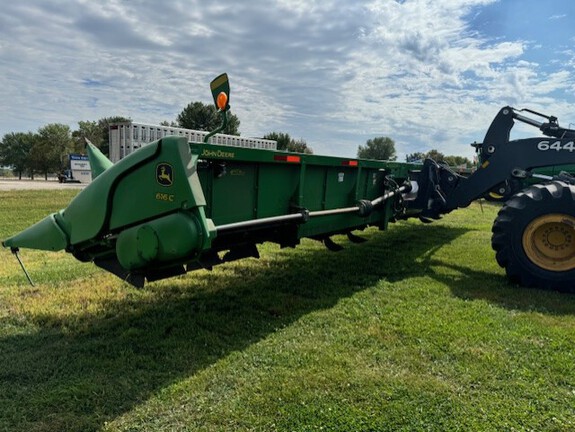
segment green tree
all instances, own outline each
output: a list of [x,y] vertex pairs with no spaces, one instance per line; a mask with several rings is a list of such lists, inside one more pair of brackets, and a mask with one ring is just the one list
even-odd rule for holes
[[33,177],[32,167],[30,154],[35,141],[35,134],[28,132],[26,133],[19,132],[15,133],[9,133],[5,135],[0,143],[0,165],[11,166],[18,175],[20,181],[23,173],[27,171]]
[[292,140],[292,141],[288,147],[288,151],[292,152],[308,154],[313,154],[313,152],[312,148],[307,145],[306,141],[300,138],[300,139],[296,140]]
[[74,140],[75,146],[74,152],[83,153],[85,148],[85,140],[86,138],[96,146],[101,148],[104,134],[102,127],[95,121],[78,121],[79,128],[71,134]]
[[49,173],[54,173],[63,169],[67,164],[67,155],[74,151],[74,143],[69,126],[62,124],[48,124],[38,130],[37,138],[31,150],[31,159],[33,168],[44,175],[46,181]]
[[[221,125],[221,118],[214,105],[208,104],[208,105],[201,102],[192,102],[186,106],[183,110],[177,117],[177,123],[179,127],[184,128],[203,131],[211,131],[217,128]],[[228,111],[228,119],[227,126],[222,133],[233,135],[239,135],[239,128],[240,122],[237,116]]]
[[313,151],[311,147],[308,147],[307,143],[302,139],[296,140],[292,139],[288,133],[276,132],[270,132],[263,137],[263,139],[273,140],[277,142],[277,149],[292,152],[309,154],[313,154]]
[[406,157],[406,162],[413,162],[422,161],[426,158],[426,154],[422,152],[413,152],[415,153],[408,154]]
[[394,141],[388,137],[376,137],[372,139],[368,139],[365,146],[358,145],[357,158],[369,159],[386,160],[393,161],[397,159]]
[[472,167],[473,165],[471,161],[467,158],[462,156],[446,155],[436,149],[433,149],[424,154],[424,158],[428,158],[433,160],[437,162],[443,162],[450,166],[454,167],[459,166],[465,165],[467,167]]
[[472,162],[468,158],[460,156],[445,156],[444,161],[450,166],[455,167],[464,166],[468,168],[470,168],[473,166]]
[[426,153],[426,158],[431,159],[437,162],[441,162],[444,161],[445,157],[445,155],[437,150],[438,149],[432,149]]

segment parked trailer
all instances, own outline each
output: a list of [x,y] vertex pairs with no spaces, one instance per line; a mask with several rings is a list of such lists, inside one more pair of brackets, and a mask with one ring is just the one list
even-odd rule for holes
[[[483,162],[478,170],[466,178],[431,160],[426,160],[423,165],[311,155],[188,142],[185,137],[167,136],[143,147],[114,164],[93,146],[88,146],[95,180],[72,200],[67,208],[49,216],[22,232],[2,242],[17,255],[20,247],[48,250],[65,250],[81,261],[91,262],[136,286],[152,281],[246,257],[258,257],[257,245],[268,240],[284,247],[295,247],[303,237],[321,240],[331,251],[339,248],[330,238],[333,234],[347,234],[351,241],[362,241],[352,233],[372,225],[385,230],[389,223],[401,218],[416,217],[428,222],[459,207],[464,207],[515,178],[526,177],[535,168],[575,162],[574,130],[559,128],[557,121],[543,124],[527,119],[554,140],[534,138],[509,142],[509,132],[515,120],[526,121],[525,116],[506,106],[494,120],[482,144],[475,144]],[[526,285],[575,292],[575,181],[571,176],[560,174],[547,183],[534,186],[515,195],[504,205],[494,225],[492,244],[497,253],[497,259],[510,278]],[[205,140],[226,126],[230,91],[227,75],[223,74],[211,82],[211,91],[223,121],[221,127],[206,136]]]
[[[167,136],[179,136],[184,137],[191,142],[203,142],[209,132],[190,129],[159,125],[148,124],[130,121],[125,122],[118,122],[110,124],[109,129],[109,142],[110,160],[115,163],[143,146]],[[209,143],[214,144],[241,147],[267,149],[277,149],[277,141],[258,138],[241,137],[241,136],[222,134],[216,134],[208,139]]]

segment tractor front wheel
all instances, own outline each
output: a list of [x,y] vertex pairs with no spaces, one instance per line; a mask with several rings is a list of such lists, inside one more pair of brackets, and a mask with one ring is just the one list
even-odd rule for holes
[[566,292],[575,292],[575,186],[559,181],[535,185],[513,196],[500,210],[493,226],[492,246],[496,253],[497,262],[503,267],[511,280],[527,287],[533,286]]

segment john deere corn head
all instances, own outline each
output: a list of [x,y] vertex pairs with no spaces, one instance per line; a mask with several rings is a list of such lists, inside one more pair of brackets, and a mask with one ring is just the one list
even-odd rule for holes
[[[557,119],[526,111],[547,121],[539,122],[510,107],[504,107],[496,117],[481,144],[475,144],[481,164],[475,172],[467,177],[460,176],[442,164],[427,159],[423,165],[333,157],[214,145],[188,142],[186,138],[168,136],[147,145],[113,165],[95,146],[88,145],[94,180],[63,209],[1,243],[17,255],[19,248],[67,251],[83,262],[91,262],[140,288],[144,283],[247,257],[259,257],[257,245],[266,241],[293,248],[305,237],[320,240],[332,251],[340,248],[329,238],[336,234],[347,234],[352,241],[362,241],[352,233],[372,225],[384,230],[390,221],[415,216],[427,222],[485,196],[507,199],[493,226],[492,245],[509,278],[523,285],[575,292],[575,180],[567,173],[540,179],[540,183],[513,194],[517,181],[532,177],[535,168],[575,163],[575,131],[559,127]],[[222,120],[222,130],[226,123],[230,93],[227,75],[223,74],[212,81],[211,89]],[[535,126],[547,137],[509,141],[509,134],[515,120]]]

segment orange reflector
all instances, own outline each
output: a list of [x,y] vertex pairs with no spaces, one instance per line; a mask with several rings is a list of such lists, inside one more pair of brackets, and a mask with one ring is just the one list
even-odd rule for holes
[[291,163],[300,163],[301,159],[300,156],[288,155],[274,155],[274,160],[279,161],[281,161]]
[[348,160],[346,161],[342,161],[342,165],[345,166],[358,166],[358,161],[356,160]]
[[227,105],[228,97],[226,93],[224,92],[220,92],[217,97],[217,105],[219,109],[223,111],[226,107]]

